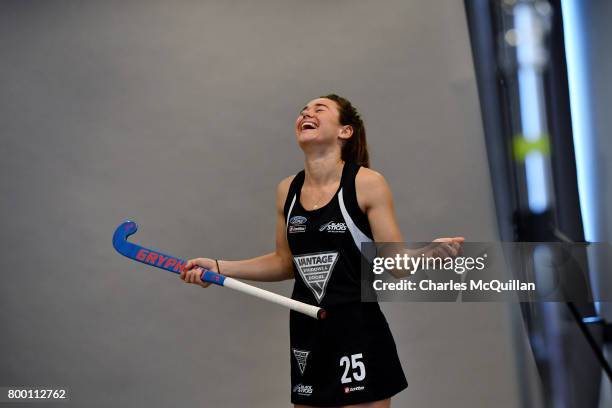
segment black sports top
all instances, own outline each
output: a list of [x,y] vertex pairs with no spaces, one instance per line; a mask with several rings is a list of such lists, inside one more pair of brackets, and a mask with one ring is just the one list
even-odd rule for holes
[[365,242],[372,242],[372,234],[367,217],[358,206],[355,185],[355,179],[360,166],[353,163],[344,163],[339,189],[329,203],[323,207],[310,211],[305,210],[299,201],[305,175],[303,170],[296,175],[290,186],[284,207],[287,239],[293,257],[295,282],[292,298],[300,301],[325,307],[346,303],[359,302],[361,298],[360,271],[362,258],[360,245]]

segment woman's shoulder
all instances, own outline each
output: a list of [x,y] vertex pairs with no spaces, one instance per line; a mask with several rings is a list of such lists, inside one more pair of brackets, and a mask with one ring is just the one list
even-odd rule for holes
[[297,175],[292,175],[283,179],[278,183],[276,191],[277,200],[277,206],[282,207],[285,200],[287,196],[292,182]]
[[288,191],[290,186],[296,175],[291,175],[287,177],[286,177],[279,182],[277,188],[278,190],[285,191],[285,193]]
[[377,171],[365,167],[361,167],[358,172],[355,179],[355,191],[360,209],[365,212],[370,208],[378,203],[387,203],[391,201],[391,192],[388,184],[383,175]]
[[355,178],[355,184],[357,189],[368,189],[385,186],[387,185],[386,181],[383,175],[379,172],[375,170],[361,166],[358,171]]

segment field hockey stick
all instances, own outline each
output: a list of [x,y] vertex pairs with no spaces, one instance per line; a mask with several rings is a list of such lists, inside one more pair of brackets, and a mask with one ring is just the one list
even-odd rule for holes
[[[133,260],[138,261],[179,275],[186,262],[185,260],[150,249],[127,241],[127,238],[138,230],[137,224],[133,221],[127,220],[117,227],[113,236],[113,245],[116,250],[123,255]],[[202,271],[200,278],[203,282],[207,282],[236,290],[285,307],[317,319],[323,319],[327,316],[325,310],[319,307],[311,305],[253,286],[232,278],[207,270],[200,268]]]

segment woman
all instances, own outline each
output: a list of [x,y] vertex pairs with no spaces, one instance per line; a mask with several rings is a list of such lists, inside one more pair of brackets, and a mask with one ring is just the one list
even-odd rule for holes
[[[341,406],[382,408],[390,406],[390,398],[407,386],[389,327],[377,303],[360,303],[360,288],[361,242],[403,242],[395,217],[392,196],[383,176],[370,169],[364,124],[357,111],[347,99],[331,94],[311,101],[302,109],[295,123],[297,141],[305,156],[304,170],[281,181],[277,189],[277,203],[276,252],[248,260],[232,261],[197,258],[188,261],[180,277],[186,282],[209,286],[199,280],[199,266],[234,278],[258,281],[277,281],[296,278],[292,298],[326,308],[328,319],[319,321],[292,311],[290,315],[291,401],[296,407],[321,406]],[[462,237],[437,239],[446,243],[448,255],[457,255]]]

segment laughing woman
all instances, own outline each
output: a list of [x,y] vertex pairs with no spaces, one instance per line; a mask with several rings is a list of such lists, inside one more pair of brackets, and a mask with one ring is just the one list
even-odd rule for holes
[[[408,387],[389,327],[377,303],[361,303],[360,295],[361,242],[403,242],[396,220],[391,192],[382,175],[370,169],[364,124],[355,108],[345,98],[332,94],[311,101],[301,110],[295,124],[297,143],[304,153],[304,170],[281,181],[277,189],[277,204],[276,252],[246,260],[234,261],[199,258],[189,260],[180,277],[186,282],[209,286],[199,280],[200,272],[198,266],[235,278],[257,281],[276,281],[295,279],[292,299],[323,307],[328,311],[328,319],[318,320],[290,311],[291,402],[297,407],[361,407],[382,408],[390,406],[391,397]],[[457,254],[462,237],[437,239],[448,243],[450,256]]]

